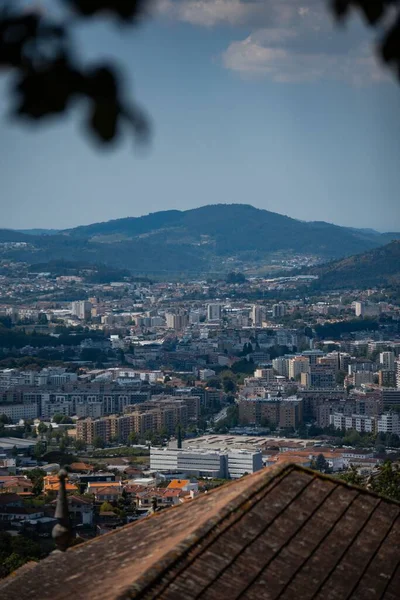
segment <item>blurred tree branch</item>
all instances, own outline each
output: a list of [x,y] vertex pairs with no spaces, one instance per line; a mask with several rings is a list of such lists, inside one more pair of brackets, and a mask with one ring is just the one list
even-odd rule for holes
[[[69,33],[71,21],[55,22],[48,16],[34,9],[23,10],[18,0],[7,1],[0,0],[0,70],[12,71],[13,115],[33,121],[37,121],[66,112],[76,99],[85,99],[88,107],[86,121],[88,128],[101,143],[108,143],[115,139],[123,128],[130,127],[139,140],[146,140],[149,134],[149,122],[143,111],[134,103],[127,104],[121,94],[121,82],[114,65],[104,63],[88,67],[80,64],[75,55]],[[148,0],[60,0],[60,4],[72,10],[78,19],[93,17],[100,13],[107,13],[130,26],[136,24],[144,12]]]
[[377,28],[382,32],[378,45],[378,53],[383,62],[393,70],[400,80],[400,0],[331,0],[331,5],[334,13],[339,21],[344,22],[354,10],[360,12],[370,26]]
[[[49,117],[65,113],[76,99],[85,99],[87,107],[86,126],[99,142],[106,144],[116,139],[123,129],[130,128],[139,140],[146,140],[149,135],[149,121],[142,109],[134,102],[128,103],[123,99],[120,80],[115,65],[103,63],[88,67],[81,64],[75,55],[69,29],[76,20],[92,18],[104,13],[129,26],[137,24],[145,12],[151,0],[58,0],[59,5],[73,12],[75,19],[57,22],[45,13],[41,14],[36,8],[24,9],[19,0],[0,0],[0,70],[11,71],[12,77],[13,115],[32,121],[41,121]],[[339,21],[345,21],[353,10],[361,12],[369,24],[383,31],[379,45],[379,53],[384,63],[391,67],[400,79],[400,0],[329,0],[333,11]]]

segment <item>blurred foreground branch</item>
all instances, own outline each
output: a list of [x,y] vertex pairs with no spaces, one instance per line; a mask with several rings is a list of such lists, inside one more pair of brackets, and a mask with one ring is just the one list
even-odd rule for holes
[[0,69],[12,73],[13,115],[32,121],[41,121],[48,117],[65,113],[77,99],[85,99],[87,129],[102,143],[108,143],[115,139],[123,128],[131,128],[140,141],[146,140],[149,134],[149,122],[143,111],[133,102],[127,103],[122,94],[121,80],[114,65],[104,63],[88,66],[82,65],[75,55],[69,29],[76,20],[93,17],[101,13],[107,13],[128,25],[135,25],[143,13],[148,0],[59,0],[62,6],[74,15],[74,21],[66,17],[63,21],[53,20],[46,13],[33,9],[23,10],[18,1],[6,2],[2,0],[0,4]]

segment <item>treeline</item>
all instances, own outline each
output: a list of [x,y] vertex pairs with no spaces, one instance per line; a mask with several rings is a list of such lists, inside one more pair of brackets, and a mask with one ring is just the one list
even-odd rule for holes
[[322,325],[315,325],[315,331],[319,339],[337,339],[341,337],[341,335],[359,331],[375,331],[379,329],[379,324],[377,321],[369,319],[352,319],[354,320],[341,321],[333,323],[326,323]]
[[38,273],[46,272],[54,276],[77,276],[84,277],[87,282],[94,283],[109,283],[115,281],[120,281],[131,276],[130,270],[125,269],[121,269],[114,267],[110,267],[104,264],[99,264],[75,261],[69,261],[61,259],[42,263],[32,264],[29,268],[31,272]]
[[58,337],[34,331],[28,334],[25,330],[10,329],[0,325],[0,348],[14,348],[19,349],[27,346],[31,346],[37,348],[65,346],[78,346],[83,340],[90,339],[97,339],[105,337],[103,333],[94,331],[71,334],[66,333],[58,335]]

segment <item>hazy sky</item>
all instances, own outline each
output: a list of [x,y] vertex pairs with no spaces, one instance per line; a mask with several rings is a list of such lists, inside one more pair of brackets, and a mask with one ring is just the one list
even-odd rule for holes
[[102,22],[75,31],[83,61],[90,62],[97,58],[118,57],[137,99],[147,110],[153,121],[152,144],[146,151],[137,151],[128,136],[117,148],[103,152],[81,133],[83,112],[75,111],[65,119],[32,129],[7,120],[6,82],[0,79],[0,171],[2,219],[0,227],[27,228],[39,227],[60,228],[174,208],[185,209],[211,203],[247,203],[305,220],[324,220],[350,226],[399,231],[400,88],[373,58],[373,32],[364,28],[358,17],[345,30],[336,27],[322,0],[159,0],[152,17],[139,29],[124,29]]

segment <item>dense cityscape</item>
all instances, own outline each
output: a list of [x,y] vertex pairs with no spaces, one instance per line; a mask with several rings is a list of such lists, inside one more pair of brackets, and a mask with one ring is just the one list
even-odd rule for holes
[[3,262],[0,318],[1,518],[4,539],[13,534],[3,564],[3,576],[31,558],[41,558],[51,550],[56,494],[60,484],[56,473],[67,464],[70,514],[79,540],[90,539],[158,510],[187,502],[224,482],[270,467],[295,464],[362,484],[372,477],[378,482],[380,469],[396,462],[400,448],[400,306],[393,301],[393,293],[381,288],[315,291],[315,276],[249,277],[234,271],[219,279],[167,282],[123,277],[119,282],[112,271],[108,282],[96,283],[96,269],[87,269],[78,275],[65,275],[65,265],[60,265],[51,272],[29,272],[25,264]]
[[0,302],[0,600],[373,600],[400,600],[400,254],[398,90],[400,75],[400,0],[52,0],[0,0],[1,151]]

